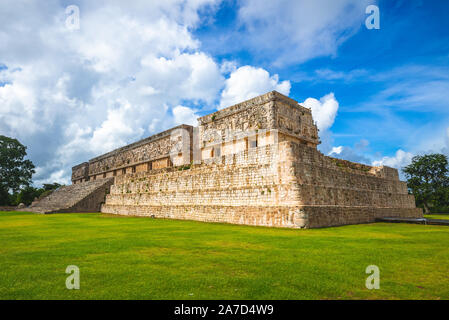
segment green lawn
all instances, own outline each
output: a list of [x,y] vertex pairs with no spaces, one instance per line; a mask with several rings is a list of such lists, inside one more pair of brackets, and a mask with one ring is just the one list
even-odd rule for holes
[[[44,215],[15,212],[2,212],[0,218],[0,299],[360,299],[449,299],[449,227],[408,224],[394,224],[382,223],[307,230],[295,230],[131,217],[119,217],[96,214],[66,214]],[[368,290],[365,286],[365,268],[372,263],[380,267],[380,290]],[[68,265],[76,265],[80,268],[81,290],[65,289],[65,270]]]
[[429,215],[424,215],[425,218],[436,219],[440,219],[449,220],[449,214],[431,214]]

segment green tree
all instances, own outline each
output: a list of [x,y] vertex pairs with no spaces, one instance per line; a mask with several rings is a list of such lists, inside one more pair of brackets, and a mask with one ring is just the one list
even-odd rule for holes
[[57,183],[53,183],[51,184],[43,184],[43,187],[41,187],[45,190],[43,191],[52,191],[57,189],[62,186],[61,184]]
[[10,198],[10,205],[16,206],[22,203],[28,206],[36,199],[41,199],[47,196],[53,192],[53,191],[62,186],[61,184],[57,183],[50,184],[43,184],[43,188],[36,188],[32,186],[27,186],[23,188],[18,192],[11,195]]
[[18,193],[13,195],[14,201],[10,204],[14,205],[18,205],[22,203],[28,206],[29,205],[35,200],[33,199],[40,197],[40,195],[45,191],[42,189],[35,188],[31,186],[26,186]]
[[430,154],[426,155],[412,157],[412,163],[404,168],[403,171],[407,179],[407,185],[415,197],[418,206],[423,206],[425,213],[429,213],[431,211],[430,207],[447,207],[449,198],[449,175],[448,158],[442,154]]
[[15,139],[0,135],[0,204],[8,205],[10,200],[10,192],[17,193],[22,188],[30,185],[32,176],[35,172],[33,163],[29,160],[24,159],[27,155],[25,146]]

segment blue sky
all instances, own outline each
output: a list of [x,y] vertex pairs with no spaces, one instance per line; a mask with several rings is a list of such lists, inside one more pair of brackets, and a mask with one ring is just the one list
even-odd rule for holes
[[[238,34],[240,27],[235,8],[237,1],[230,1],[221,6],[215,16],[216,20],[212,24],[205,25],[194,33],[203,41],[204,47],[219,59],[237,60],[241,64],[255,64],[279,75],[281,79],[289,79],[292,85],[290,96],[299,101],[303,101],[308,97],[320,97],[333,91],[340,105],[332,130],[335,145],[353,146],[363,139],[369,141],[369,147],[364,150],[365,157],[369,160],[375,160],[380,154],[393,155],[399,148],[421,152],[430,151],[433,147],[433,137],[437,135],[443,137],[449,124],[449,99],[446,95],[449,89],[448,76],[449,68],[449,1],[381,1],[375,2],[380,9],[381,29],[367,29],[361,20],[361,27],[337,48],[335,53],[310,59],[299,63],[290,62],[285,65],[276,65],[275,56],[267,60],[267,55],[252,48],[245,48],[241,50],[230,50],[233,44],[223,43],[217,45],[215,39],[218,34]],[[416,141],[420,139],[426,135],[429,150],[416,148]],[[428,99],[416,100],[424,91]],[[228,42],[238,42],[238,36]]]
[[[399,168],[409,163],[413,155],[429,152],[449,152],[449,1],[304,0],[263,2],[256,0],[211,0],[133,1],[125,5],[122,1],[66,1],[50,0],[44,5],[37,1],[6,1],[0,7],[0,134],[16,137],[29,147],[29,156],[38,167],[35,179],[37,184],[45,182],[69,182],[71,166],[102,153],[181,123],[195,124],[196,117],[270,90],[278,90],[311,108],[320,129],[322,153],[375,165],[387,165]],[[380,29],[366,29],[367,5],[377,5],[380,13]],[[79,28],[71,29],[67,26],[68,5],[75,5],[80,11]]]

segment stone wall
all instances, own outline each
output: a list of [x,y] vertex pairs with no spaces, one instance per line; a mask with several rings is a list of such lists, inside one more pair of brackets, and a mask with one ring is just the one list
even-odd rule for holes
[[293,106],[290,101],[280,100],[276,102],[276,127],[283,136],[290,136],[296,140],[313,147],[319,144],[318,134],[318,130],[316,125],[313,121],[311,110],[303,107],[297,104]]
[[254,148],[234,155],[231,162],[227,156],[220,157],[212,162],[205,161],[200,164],[191,166],[187,169],[181,168],[169,168],[117,177],[103,207],[101,212],[126,215],[152,216],[160,218],[186,219],[203,221],[285,227],[301,227],[300,221],[295,220],[295,213],[299,204],[297,195],[292,188],[293,172],[276,160],[279,154],[277,145],[268,145],[262,147]]
[[212,162],[206,161],[199,165],[192,165],[188,169],[180,168],[167,168],[117,177],[108,197],[108,204],[129,204],[162,205],[169,203],[173,205],[190,205],[194,204],[207,205],[275,205],[280,199],[282,193],[284,204],[288,200],[293,201],[294,197],[287,199],[286,195],[292,195],[284,190],[291,185],[286,183],[286,169],[280,164],[276,164],[272,160],[277,154],[273,153],[272,146],[265,146],[238,153],[231,164],[226,164],[230,161],[224,156]]
[[413,195],[408,194],[407,186],[405,182],[399,180],[397,170],[389,167],[373,167],[325,156],[316,149],[300,144],[291,143],[287,157],[290,159],[298,183],[301,213],[306,219],[305,226],[310,228],[374,222],[377,217],[398,217],[423,218],[422,210],[415,207],[415,200]]
[[334,225],[373,222],[376,217],[387,216],[414,217],[422,216],[421,210],[414,208],[413,197],[408,195],[404,182],[384,177],[386,172],[390,172],[395,169],[380,167],[370,167],[327,157],[312,147],[287,141],[278,144],[254,148],[233,155],[231,162],[228,156],[222,156],[212,162],[204,161],[198,165],[193,165],[188,169],[168,168],[116,177],[101,212],[128,215],[151,216],[162,218],[167,218],[295,228],[322,227]]
[[[181,125],[171,129],[102,155],[72,168],[72,183],[77,183],[131,173],[151,170],[153,165],[157,168],[167,167],[172,165],[170,158],[172,151],[181,140],[187,139],[191,139],[193,127],[186,125]],[[184,159],[177,155],[172,157],[177,165],[182,164],[185,162],[190,162],[190,159]],[[189,143],[184,143],[184,145],[189,145]],[[189,149],[189,158],[191,152]],[[184,136],[187,132],[188,136]]]
[[415,208],[414,196],[408,194],[406,182],[399,181],[396,169],[385,167],[372,167],[325,156],[315,149],[302,145],[291,143],[291,152],[288,156],[291,160],[300,186],[301,202],[305,205],[315,205],[362,206],[375,207],[408,208]]
[[72,175],[71,180],[76,183],[88,181],[89,175],[89,165],[88,161],[73,167],[72,170]]
[[[307,144],[311,146],[319,145],[318,130],[312,118],[311,110],[299,105],[296,101],[274,91],[268,93],[238,104],[199,118],[199,126],[200,148],[204,149],[217,144],[228,143],[233,141],[242,142],[244,137],[256,136],[259,131],[270,131],[275,130],[282,137],[291,136],[291,139]],[[236,152],[246,149],[241,147]]]

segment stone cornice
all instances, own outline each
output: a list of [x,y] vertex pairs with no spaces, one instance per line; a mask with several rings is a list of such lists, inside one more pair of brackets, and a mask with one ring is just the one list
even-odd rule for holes
[[84,167],[88,165],[88,162],[83,162],[83,163],[76,165],[72,167],[72,170],[74,170]]
[[202,117],[198,118],[199,125],[206,124],[244,111],[252,107],[270,102],[280,101],[292,107],[297,108],[308,113],[311,110],[302,106],[296,101],[276,91],[272,91],[267,93],[245,101],[226,108],[220,110]]

